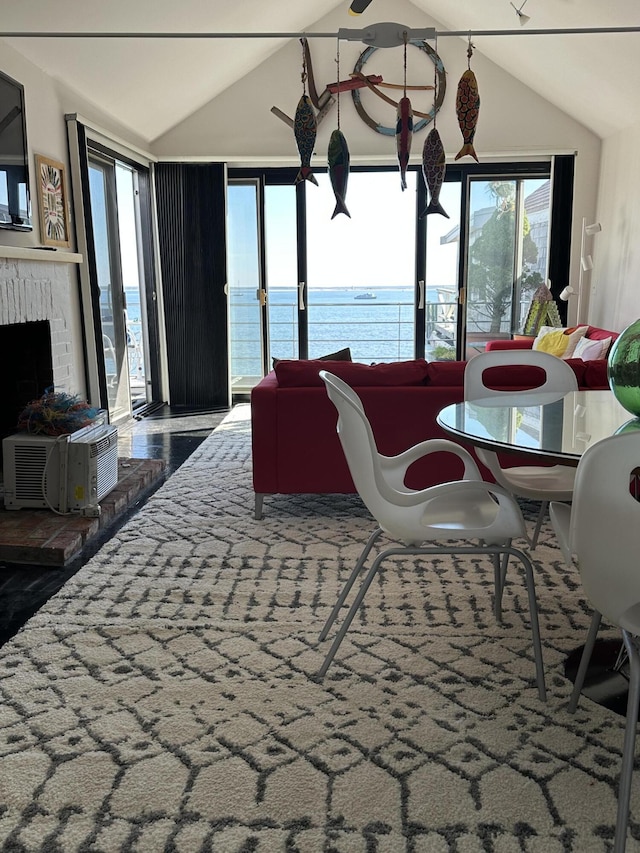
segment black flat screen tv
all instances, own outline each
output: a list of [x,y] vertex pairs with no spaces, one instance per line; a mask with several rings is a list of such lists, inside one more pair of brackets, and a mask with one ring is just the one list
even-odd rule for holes
[[32,227],[25,112],[24,89],[22,85],[0,71],[0,228],[24,231],[31,231]]

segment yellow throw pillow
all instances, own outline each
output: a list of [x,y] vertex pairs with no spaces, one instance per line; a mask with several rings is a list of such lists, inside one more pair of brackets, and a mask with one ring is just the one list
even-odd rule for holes
[[581,326],[569,333],[567,329],[548,326],[542,326],[539,331],[533,343],[533,349],[547,352],[565,360],[571,358],[579,341],[584,337],[588,329],[588,326]]

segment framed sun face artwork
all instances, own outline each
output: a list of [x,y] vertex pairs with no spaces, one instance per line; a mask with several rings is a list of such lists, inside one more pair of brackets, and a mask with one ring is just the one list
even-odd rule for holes
[[35,155],[38,186],[38,195],[41,239],[43,244],[63,248],[69,247],[70,243],[69,230],[69,221],[66,186],[65,181],[65,168],[62,163],[40,155]]

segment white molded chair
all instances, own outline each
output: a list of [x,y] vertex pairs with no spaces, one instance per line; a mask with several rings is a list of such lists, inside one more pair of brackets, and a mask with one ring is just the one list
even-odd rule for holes
[[[378,452],[372,430],[359,397],[347,384],[324,369],[319,374],[326,386],[328,394],[338,411],[337,430],[356,489],[377,523],[320,634],[320,641],[325,639],[378,537],[384,533],[403,545],[386,548],[377,555],[360,588],[318,673],[321,678],[325,675],[378,570],[385,559],[393,555],[454,554],[484,554],[493,557],[496,587],[496,614],[498,618],[502,586],[500,575],[500,555],[509,554],[519,559],[524,569],[529,605],[539,699],[546,700],[543,664],[532,565],[528,556],[511,545],[512,538],[526,537],[524,521],[519,507],[511,495],[501,487],[483,481],[473,457],[464,448],[446,439],[426,440],[394,457],[387,457]],[[444,451],[454,452],[464,463],[463,479],[419,490],[410,489],[403,484],[407,469],[415,461],[430,453]]]
[[638,552],[640,544],[640,504],[630,492],[631,473],[640,465],[640,432],[631,432],[604,439],[586,450],[578,465],[572,505],[551,502],[550,515],[563,554],[569,565],[574,559],[579,570],[586,595],[595,609],[569,704],[571,713],[576,708],[602,616],[612,624],[620,627],[630,666],[630,678],[614,847],[614,853],[624,853],[626,840],[636,732],[640,699],[640,572],[638,568]]
[[[504,350],[482,352],[467,362],[464,378],[464,398],[468,401],[480,401],[484,399],[501,397],[507,405],[518,405],[533,394],[540,403],[553,402],[569,392],[578,390],[577,380],[571,367],[563,360],[546,352],[534,350]],[[514,495],[542,502],[530,546],[535,549],[549,501],[571,501],[576,468],[561,465],[545,466],[528,465],[502,468],[497,453],[477,447],[476,455],[491,472],[497,482]],[[483,376],[488,368],[506,365],[524,365],[538,367],[545,371],[545,380],[540,386],[527,391],[497,391],[486,386]]]

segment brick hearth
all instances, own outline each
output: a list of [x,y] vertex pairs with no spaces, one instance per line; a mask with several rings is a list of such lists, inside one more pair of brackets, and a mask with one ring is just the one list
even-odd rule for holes
[[118,484],[100,502],[101,514],[97,519],[75,515],[60,515],[45,509],[6,510],[0,505],[0,561],[41,566],[62,567],[79,555],[83,548],[127,511],[136,501],[147,493],[164,475],[167,465],[164,459],[148,459],[120,458],[118,466]]

